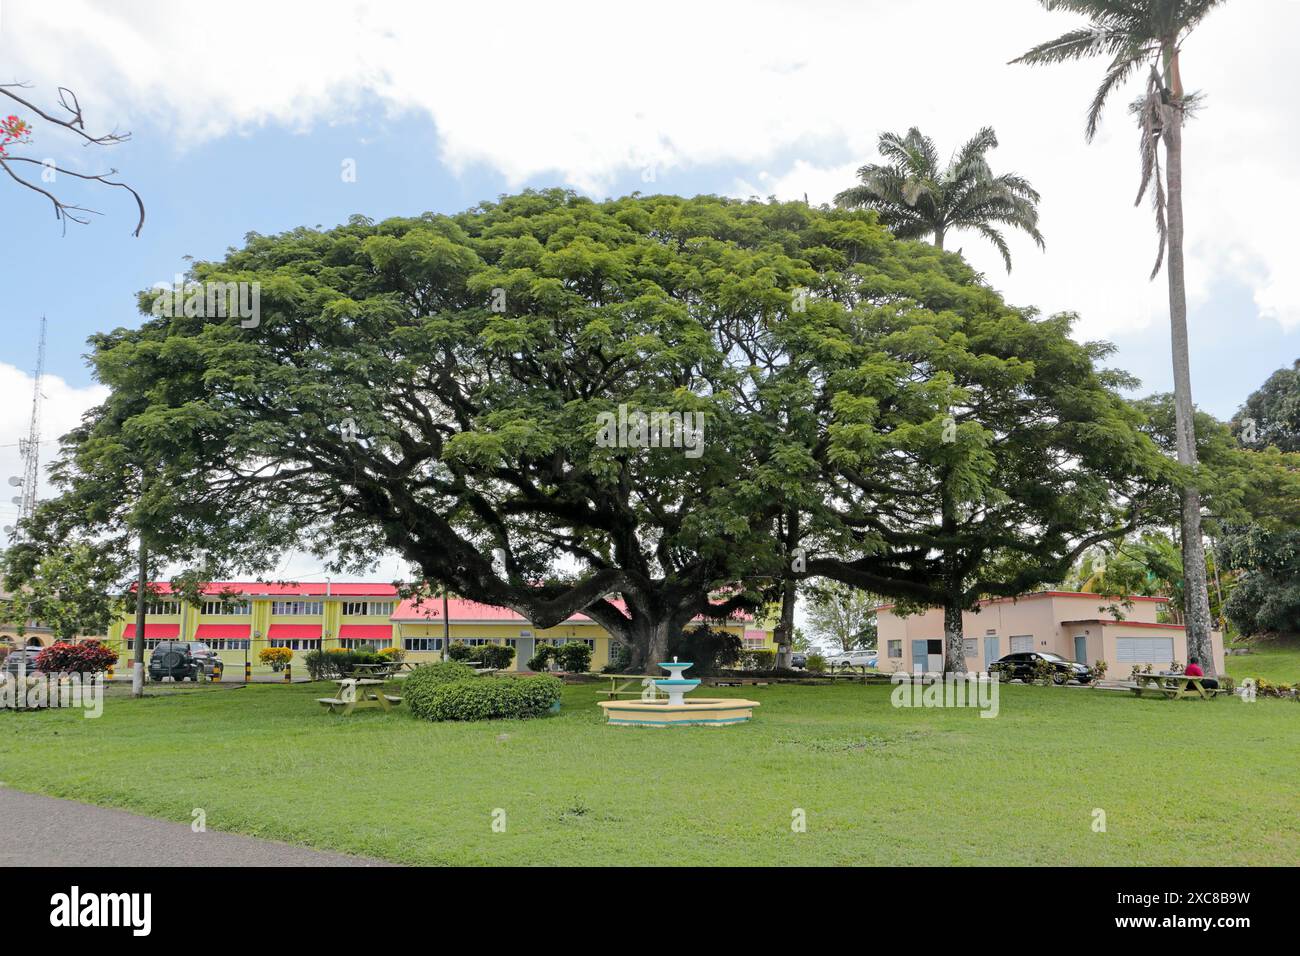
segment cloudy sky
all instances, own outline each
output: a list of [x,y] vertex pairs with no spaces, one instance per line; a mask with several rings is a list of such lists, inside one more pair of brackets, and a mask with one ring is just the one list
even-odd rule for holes
[[[191,2],[172,0],[0,0],[0,82],[27,81],[26,97],[53,108],[60,85],[78,93],[91,131],[130,130],[131,142],[103,150],[45,130],[23,152],[86,173],[114,168],[143,194],[149,213],[142,237],[130,238],[134,209],[123,194],[57,181],[62,193],[104,214],[63,234],[43,198],[0,182],[0,477],[15,473],[17,438],[26,431],[39,316],[50,320],[45,437],[57,435],[101,394],[84,365],[85,339],[95,331],[135,323],[134,294],[186,268],[186,257],[216,258],[247,233],[338,223],[354,212],[376,217],[454,211],[526,186],[565,185],[597,197],[656,191],[829,200],[874,153],[878,132],[918,125],[948,152],[985,124],[998,130],[995,170],[1019,172],[1041,191],[1046,252],[1013,238],[1014,273],[1006,275],[993,249],[961,233],[949,239],[1016,304],[1080,312],[1079,337],[1112,339],[1121,349],[1114,363],[1140,376],[1146,392],[1170,388],[1164,283],[1147,281],[1155,250],[1151,212],[1133,205],[1137,182],[1136,135],[1124,106],[1136,89],[1117,98],[1095,143],[1084,144],[1082,115],[1101,72],[1100,62],[1029,71],[1006,61],[1077,22],[1029,0],[884,0],[619,4],[611,3]],[[1186,187],[1194,385],[1200,405],[1226,417],[1270,372],[1300,356],[1300,276],[1292,225],[1300,216],[1300,132],[1294,122],[1300,70],[1293,48],[1300,24],[1297,0],[1231,0],[1185,45],[1184,81],[1207,94],[1205,108],[1186,133]],[[13,518],[6,491],[0,517]]]

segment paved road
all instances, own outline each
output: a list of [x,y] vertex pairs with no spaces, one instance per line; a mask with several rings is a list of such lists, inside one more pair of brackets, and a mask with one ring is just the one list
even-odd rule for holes
[[0,867],[19,866],[225,866],[256,867],[281,866],[389,866],[383,861],[331,853],[238,835],[217,832],[193,833],[190,826],[72,801],[14,791],[0,786]]

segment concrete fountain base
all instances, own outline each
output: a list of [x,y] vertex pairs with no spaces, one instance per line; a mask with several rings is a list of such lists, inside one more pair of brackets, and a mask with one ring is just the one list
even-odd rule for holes
[[759,702],[734,698],[694,698],[678,704],[663,700],[599,701],[610,725],[663,727],[670,726],[724,726],[746,722],[752,718],[752,708],[760,706]]

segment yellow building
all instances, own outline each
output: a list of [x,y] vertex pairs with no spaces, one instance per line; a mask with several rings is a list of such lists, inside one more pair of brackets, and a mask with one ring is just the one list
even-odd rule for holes
[[[291,649],[295,667],[303,663],[303,654],[316,649],[404,649],[407,660],[417,663],[441,660],[444,652],[444,635],[449,633],[451,642],[507,644],[515,648],[514,669],[523,670],[538,646],[580,640],[592,647],[592,670],[599,670],[609,663],[612,637],[599,625],[583,614],[575,614],[558,627],[538,628],[512,610],[457,598],[448,599],[449,622],[444,622],[442,598],[402,601],[391,584],[350,583],[282,584],[228,582],[210,584],[200,607],[191,606],[173,595],[166,584],[153,585],[158,596],[147,608],[145,639],[147,652],[164,640],[200,641],[216,651],[231,674],[242,670],[245,659],[259,669],[258,653],[269,646]],[[774,649],[771,632],[757,627],[750,616],[739,616],[710,626],[738,635],[747,649]],[[110,629],[108,644],[119,646],[122,665],[130,661],[135,633],[134,617],[125,617]]]

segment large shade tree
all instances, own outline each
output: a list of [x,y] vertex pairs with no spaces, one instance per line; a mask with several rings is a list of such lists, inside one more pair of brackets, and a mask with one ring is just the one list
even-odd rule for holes
[[1009,273],[1012,259],[1001,226],[1026,231],[1042,249],[1045,242],[1038,228],[1039,193],[1021,176],[1008,173],[994,175],[986,155],[999,144],[994,129],[985,126],[943,165],[934,141],[914,127],[903,136],[888,131],[879,137],[878,149],[885,163],[865,165],[858,170],[860,184],[836,194],[836,204],[848,208],[873,209],[898,238],[911,239],[931,237],[935,246],[943,250],[948,233],[965,229],[980,234],[997,248]]
[[[1148,71],[1145,94],[1132,105],[1140,127],[1141,182],[1137,201],[1151,193],[1160,242],[1153,278],[1167,258],[1178,461],[1193,471],[1197,465],[1188,341],[1184,256],[1182,129],[1185,118],[1197,99],[1184,86],[1181,57],[1182,42],[1222,0],[1039,0],[1045,8],[1085,15],[1088,23],[1035,47],[1014,62],[1032,65],[1052,64],[1101,56],[1110,60],[1087,112],[1085,132],[1089,142],[1096,135],[1105,105],[1126,82]],[[1210,631],[1211,624],[1201,527],[1201,501],[1195,481],[1183,482],[1180,545],[1187,574],[1184,592],[1190,654],[1207,663],[1207,673],[1213,674]],[[1159,155],[1161,145],[1166,156],[1162,180]]]

